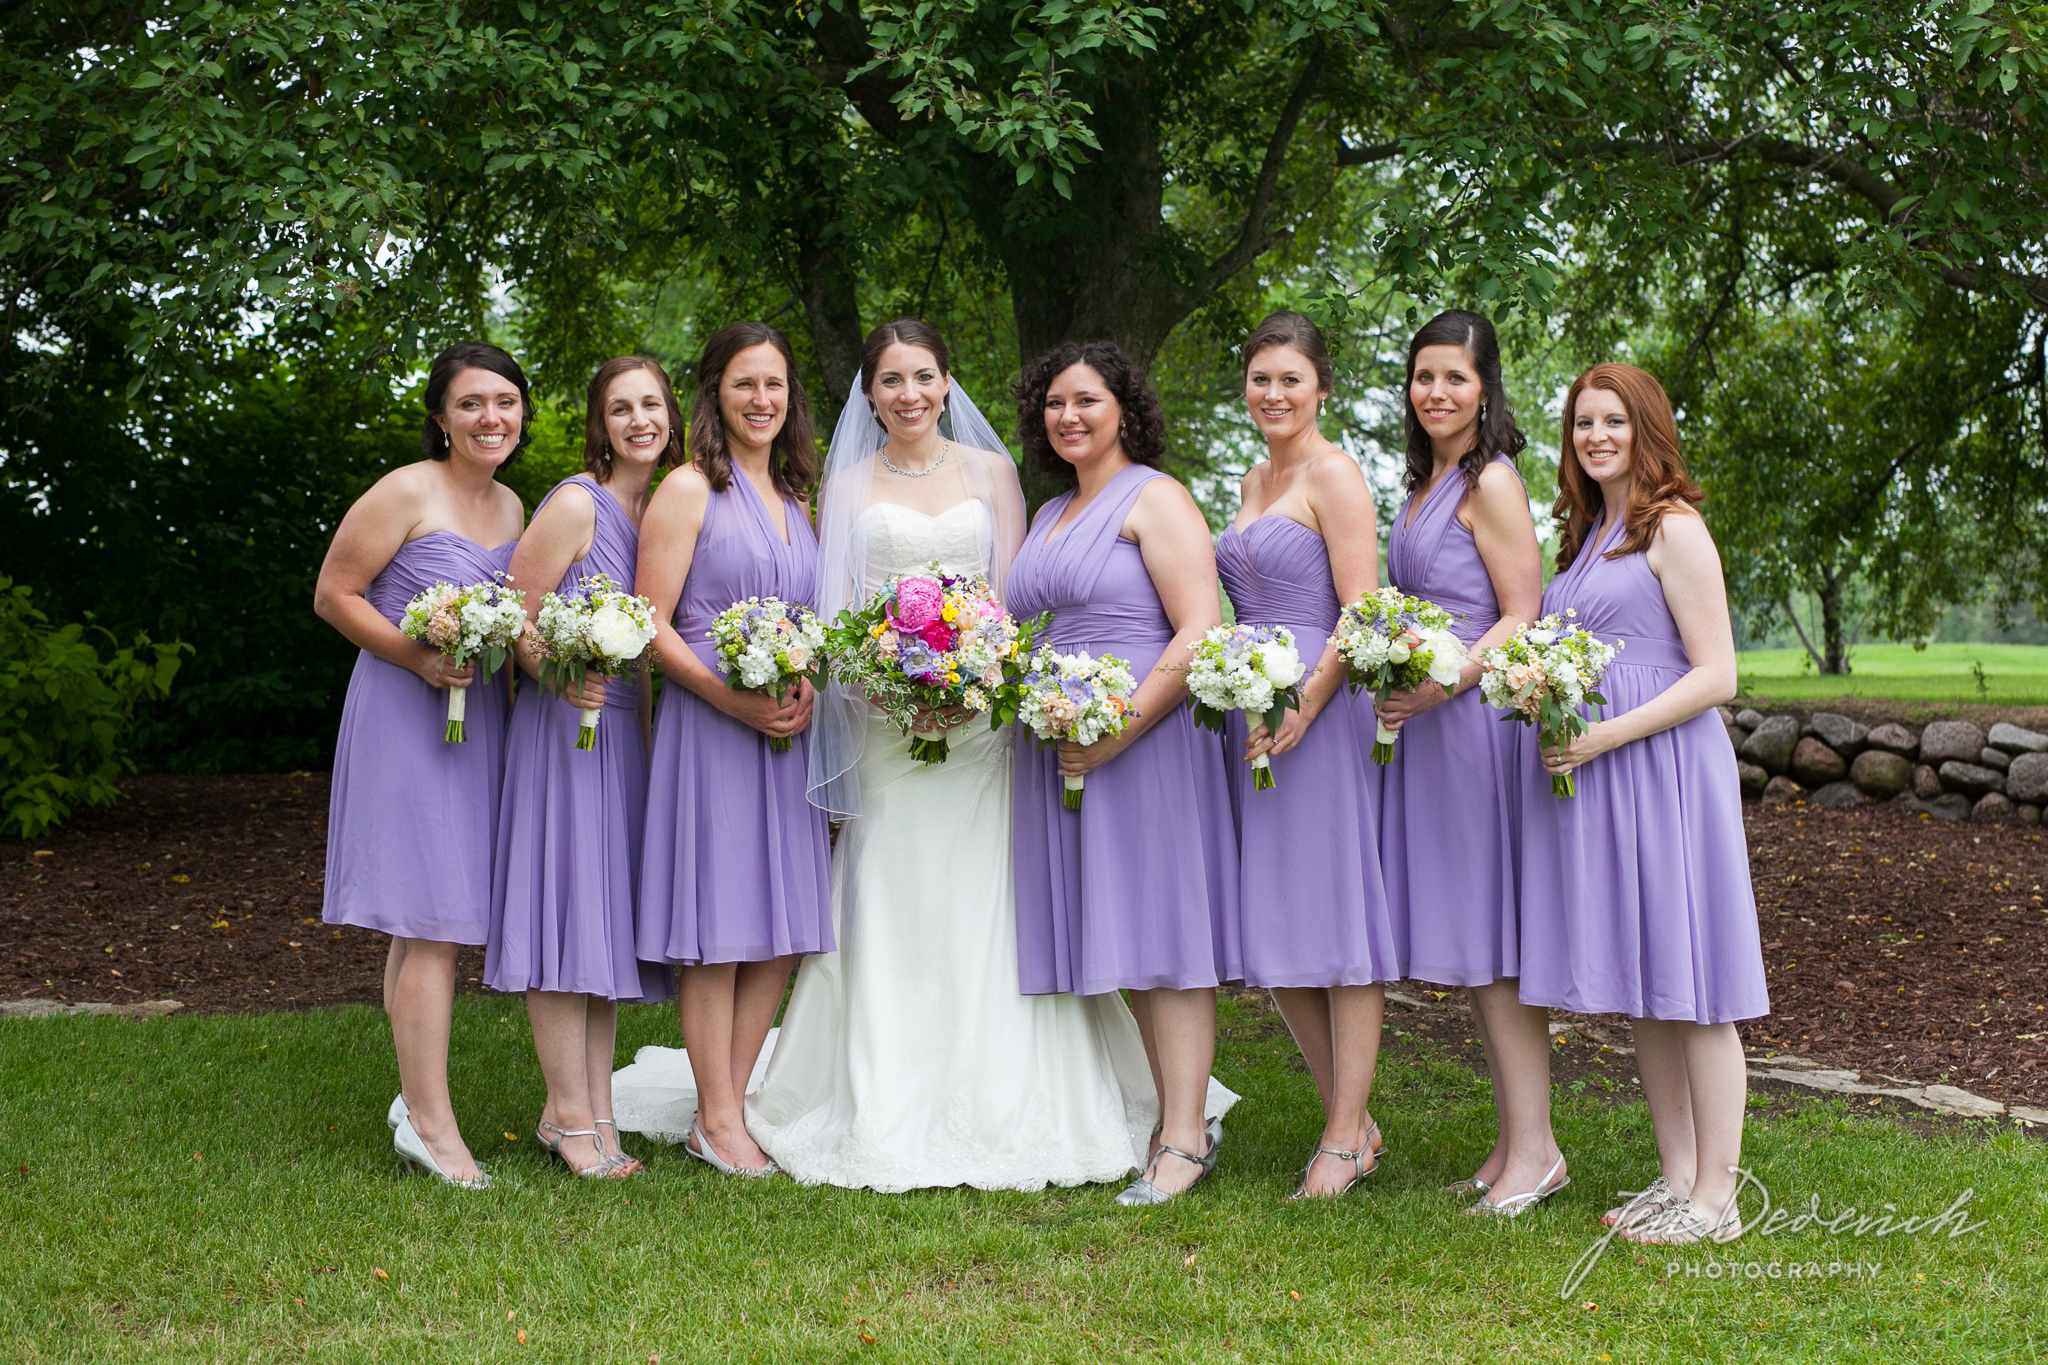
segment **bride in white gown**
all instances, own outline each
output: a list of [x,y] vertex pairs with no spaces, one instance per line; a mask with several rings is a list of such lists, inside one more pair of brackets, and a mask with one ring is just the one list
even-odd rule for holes
[[[991,733],[983,717],[955,718],[946,761],[930,765],[910,758],[907,739],[862,697],[831,687],[820,698],[812,747],[813,801],[845,818],[833,856],[833,906],[839,951],[806,958],[748,1109],[748,1131],[782,1169],[800,1181],[891,1191],[954,1185],[1020,1190],[1118,1180],[1143,1163],[1159,1107],[1139,1032],[1121,996],[1023,995],[1019,992],[1012,875],[1012,732]],[[864,347],[862,372],[835,435],[821,494],[819,612],[828,618],[898,574],[928,566],[987,574],[998,592],[1025,525],[1016,469],[992,431],[948,376],[944,343],[923,323],[895,322],[876,329]],[[680,1133],[683,1097],[672,1070],[647,1048],[614,1087],[621,1117],[665,1096],[668,1115],[639,1126]],[[1210,1112],[1219,1114],[1236,1097],[1212,1082]]]

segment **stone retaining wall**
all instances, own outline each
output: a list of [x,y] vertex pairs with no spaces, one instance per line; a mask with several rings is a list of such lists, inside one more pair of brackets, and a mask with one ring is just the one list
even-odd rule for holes
[[2000,721],[1986,729],[1966,720],[1938,720],[1916,727],[1893,721],[1870,727],[1840,714],[1816,711],[1803,723],[1788,713],[1768,717],[1752,709],[1718,709],[1737,756],[1744,797],[1774,803],[1801,799],[1837,809],[1872,800],[1893,800],[1943,819],[2040,824],[2043,803],[2048,803],[2048,735]]

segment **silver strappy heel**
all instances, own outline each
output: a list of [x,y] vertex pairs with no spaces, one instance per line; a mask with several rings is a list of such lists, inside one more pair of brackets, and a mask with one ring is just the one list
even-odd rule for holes
[[[536,1140],[553,1159],[559,1161],[582,1179],[600,1179],[613,1178],[619,1169],[604,1150],[601,1136],[595,1128],[583,1130],[564,1130],[543,1118],[537,1122]],[[591,1136],[600,1158],[591,1167],[575,1168],[562,1153],[561,1146],[566,1139],[579,1136]],[[545,1135],[551,1131],[554,1135],[552,1140]]]
[[461,1179],[450,1176],[441,1169],[432,1154],[411,1124],[408,1116],[400,1119],[394,1129],[393,1148],[397,1156],[410,1167],[416,1168],[440,1179],[443,1183],[465,1189],[490,1189],[494,1182],[482,1163],[476,1163],[479,1173],[474,1179]]
[[[1379,1131],[1376,1120],[1368,1128],[1360,1149],[1353,1151],[1344,1151],[1319,1144],[1303,1169],[1301,1182],[1289,1199],[1296,1200],[1315,1198],[1340,1198],[1349,1193],[1378,1170],[1386,1150],[1386,1143],[1374,1148],[1371,1139]],[[1326,1154],[1354,1164],[1354,1176],[1343,1188],[1327,1196],[1310,1194],[1306,1187],[1307,1176],[1316,1159]],[[1366,1156],[1374,1158],[1370,1167],[1362,1164]]]
[[1167,1203],[1192,1189],[1213,1170],[1218,1158],[1220,1144],[1215,1134],[1209,1134],[1210,1138],[1207,1153],[1200,1158],[1162,1143],[1148,1168],[1156,1167],[1157,1159],[1169,1155],[1198,1166],[1201,1172],[1186,1188],[1177,1193],[1169,1193],[1161,1190],[1142,1175],[1116,1196],[1116,1203],[1126,1207],[1152,1206]]
[[607,1148],[601,1134],[598,1143],[600,1152],[617,1169],[621,1176],[631,1176],[641,1174],[645,1170],[644,1165],[625,1151],[619,1140],[616,1122],[611,1119],[594,1119],[594,1126],[598,1128],[609,1126],[614,1129],[611,1139],[611,1147]]

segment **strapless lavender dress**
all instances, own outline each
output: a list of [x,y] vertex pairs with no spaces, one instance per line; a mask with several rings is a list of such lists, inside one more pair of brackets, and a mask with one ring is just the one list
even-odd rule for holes
[[[797,735],[787,753],[775,753],[767,737],[709,705],[672,680],[663,687],[654,729],[654,756],[638,925],[638,953],[643,959],[689,965],[748,961],[834,951],[827,816],[805,796],[810,731]],[[725,492],[711,492],[675,618],[676,630],[704,664],[716,671],[709,631],[716,616],[741,598],[768,596],[814,606],[818,544],[801,504],[784,501],[788,542],[776,531],[759,493],[737,472]]]
[[[1578,1012],[1712,1024],[1764,1016],[1769,1010],[1734,753],[1713,710],[1684,723],[1607,753],[1576,771],[1577,796],[1557,799],[1537,755],[1536,731],[1523,729],[1521,772],[1521,1000]],[[1554,580],[1543,597],[1544,613],[1576,608],[1579,624],[1602,640],[1625,642],[1602,687],[1609,704],[1588,709],[1595,720],[1625,713],[1652,700],[1680,679],[1691,666],[1659,583],[1641,552],[1610,561],[1599,556],[1621,537],[1596,523],[1577,562]]]
[[[1405,722],[1391,763],[1380,769],[1380,850],[1388,899],[1410,977],[1447,986],[1479,986],[1518,975],[1520,957],[1516,881],[1516,751],[1527,738],[1522,728],[1486,705],[1476,687]],[[1469,647],[1499,621],[1499,604],[1471,531],[1456,519],[1467,485],[1453,469],[1425,496],[1409,525],[1413,496],[1394,522],[1388,549],[1389,580],[1404,593],[1433,602],[1455,615],[1454,634]],[[1369,722],[1360,729],[1368,751],[1376,728]]]
[[[1229,713],[1223,746],[1238,837],[1245,985],[1271,988],[1365,985],[1400,980],[1403,971],[1381,878],[1374,776],[1359,762],[1361,725],[1369,751],[1372,720],[1370,697],[1340,687],[1293,750],[1271,758],[1274,788],[1254,791],[1251,766],[1242,759],[1249,725],[1242,711]],[[1216,547],[1219,572],[1240,624],[1287,627],[1310,665],[1321,654],[1339,611],[1324,538],[1288,516],[1266,515],[1245,528],[1228,527]]]
[[[483,981],[495,990],[575,993],[628,1001],[664,999],[673,992],[665,967],[638,962],[634,949],[634,905],[646,805],[647,757],[637,715],[637,680],[631,675],[607,680],[607,694],[591,750],[575,749],[581,711],[531,679],[525,679],[509,725],[504,790],[499,824],[491,931]],[[571,565],[554,591],[568,593],[600,573],[632,592],[637,560],[638,530],[608,491],[585,475],[558,483],[541,506],[571,482],[588,489],[596,508],[593,544],[584,558]]]
[[[486,941],[492,902],[492,865],[503,771],[506,725],[505,674],[469,688],[463,744],[445,742],[447,696],[411,672],[362,651],[350,680],[335,750],[323,907],[324,922],[370,929],[401,937],[478,946]],[[403,545],[367,589],[368,602],[396,626],[411,598],[438,581],[461,586],[486,581],[509,565],[514,542],[489,550],[453,532],[433,531]]]
[[[1220,746],[1180,705],[1113,760],[1089,773],[1081,811],[1064,809],[1056,751],[1019,729],[1014,814],[1019,976],[1025,994],[1209,987],[1243,978],[1237,857]],[[1137,466],[1122,471],[1056,539],[1047,536],[1075,495],[1067,493],[1043,506],[1009,572],[1007,606],[1019,617],[1056,612],[1045,642],[1063,652],[1110,654],[1127,661],[1141,683],[1174,635],[1137,545],[1117,535],[1134,501],[1159,471]]]

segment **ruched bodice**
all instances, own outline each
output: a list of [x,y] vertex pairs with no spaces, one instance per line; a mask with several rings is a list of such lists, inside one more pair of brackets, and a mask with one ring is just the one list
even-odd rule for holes
[[809,607],[815,605],[818,543],[801,503],[784,499],[784,517],[789,537],[787,544],[778,533],[759,492],[736,470],[726,490],[710,492],[688,573],[673,619],[677,632],[705,664],[711,667],[716,650],[708,635],[715,618],[735,602],[750,597],[773,597]]
[[925,570],[934,560],[949,575],[988,574],[992,557],[994,529],[985,503],[971,498],[955,504],[935,516],[896,503],[876,502],[862,512],[861,522],[865,539],[865,591],[871,594],[897,575]]
[[403,545],[369,586],[365,597],[391,624],[398,625],[411,598],[438,581],[461,587],[488,581],[509,567],[516,541],[488,549],[453,531],[431,531]]
[[1141,677],[1155,663],[1174,633],[1137,545],[1118,534],[1130,509],[1150,479],[1167,476],[1140,465],[1121,471],[1056,538],[1049,534],[1076,494],[1066,493],[1043,507],[1011,570],[1008,606],[1022,620],[1048,610],[1056,614],[1044,641],[1058,650],[1116,654],[1130,662]]
[[1593,525],[1576,561],[1547,587],[1542,605],[1544,613],[1575,609],[1578,625],[1601,640],[1622,645],[1613,666],[1645,667],[1684,671],[1692,667],[1661,585],[1650,569],[1645,553],[1634,553],[1611,561],[1602,558],[1622,536],[1623,527],[1608,528],[1603,517]]
[[[1437,481],[1408,525],[1413,495],[1394,520],[1388,547],[1389,581],[1404,593],[1436,603],[1454,615],[1453,633],[1468,645],[1485,634],[1499,619],[1500,611],[1491,578],[1479,554],[1472,531],[1457,519],[1467,489],[1461,472],[1454,468]],[[1515,468],[1506,455],[1496,455],[1495,462]]]
[[1295,634],[1297,651],[1310,663],[1319,656],[1338,619],[1339,608],[1324,537],[1299,522],[1280,514],[1267,514],[1244,528],[1229,526],[1218,542],[1216,554],[1220,578],[1240,623],[1285,627]]

